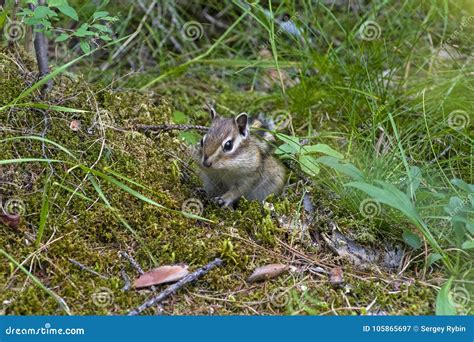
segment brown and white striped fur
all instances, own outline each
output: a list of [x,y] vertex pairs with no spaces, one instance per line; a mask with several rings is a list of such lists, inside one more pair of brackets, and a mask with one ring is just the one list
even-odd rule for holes
[[282,191],[285,181],[285,169],[280,161],[273,157],[271,143],[275,142],[273,135],[265,130],[264,123],[258,120],[253,121],[251,127],[257,129],[256,133],[251,135],[249,117],[245,112],[233,118],[223,118],[217,115],[212,107],[210,110],[212,122],[210,129],[203,137],[197,149],[196,160],[200,168],[200,174],[203,182],[203,186],[208,196],[221,206],[233,206],[242,196],[249,200],[255,200],[262,201],[271,194],[278,194]]

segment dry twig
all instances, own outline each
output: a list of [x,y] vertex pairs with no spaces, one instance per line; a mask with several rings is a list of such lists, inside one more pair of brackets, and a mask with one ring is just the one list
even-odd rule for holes
[[201,277],[206,274],[216,266],[221,266],[223,262],[221,259],[217,258],[205,266],[188,275],[176,283],[171,285],[159,294],[128,313],[128,316],[138,315],[146,309],[160,302],[168,297],[174,293],[188,283],[195,281]]

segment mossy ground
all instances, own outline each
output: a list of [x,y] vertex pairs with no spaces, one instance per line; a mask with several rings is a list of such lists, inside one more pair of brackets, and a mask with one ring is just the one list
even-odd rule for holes
[[[43,102],[88,111],[82,114],[51,110],[40,111],[24,107],[1,112],[1,138],[29,135],[41,135],[65,147],[77,157],[77,162],[52,145],[30,140],[1,142],[1,159],[46,158],[66,160],[74,164],[25,163],[2,165],[0,169],[2,179],[11,185],[4,195],[21,199],[27,209],[17,230],[0,224],[0,246],[66,302],[74,314],[125,314],[151,297],[151,291],[124,290],[123,270],[132,280],[138,274],[127,260],[118,256],[121,251],[132,255],[145,270],[164,264],[186,263],[192,270],[218,257],[225,259],[224,266],[213,270],[196,283],[187,286],[157,307],[148,309],[145,313],[192,314],[353,314],[382,311],[391,314],[433,314],[434,290],[418,280],[416,270],[406,270],[402,276],[378,268],[362,271],[335,257],[322,245],[312,243],[308,236],[282,225],[279,219],[284,216],[303,221],[307,219],[300,207],[304,190],[293,175],[289,182],[286,198],[272,198],[267,206],[243,201],[236,210],[219,209],[200,198],[204,205],[203,216],[214,223],[187,218],[180,213],[183,200],[197,197],[198,179],[186,164],[189,160],[186,145],[173,133],[149,136],[127,129],[131,123],[156,124],[170,122],[179,89],[168,88],[161,93],[114,92],[68,76],[62,76],[55,80],[54,89]],[[4,257],[0,263],[0,298],[3,314],[63,314],[54,299]],[[6,105],[31,84],[31,60],[3,50],[0,54],[0,105]],[[94,177],[112,209],[108,207],[80,168],[69,168],[79,163],[111,175],[110,170],[141,184],[145,189],[117,178],[165,207],[161,208],[140,200],[100,177]],[[296,268],[277,279],[250,285],[245,281],[255,267],[277,262],[288,263]],[[343,265],[346,287],[332,287],[326,275],[310,271],[319,264],[328,271],[335,265]],[[50,209],[43,240],[35,247],[43,196],[48,183]],[[373,231],[373,223],[361,224],[348,213],[338,212],[336,218],[339,227],[345,232],[363,224],[366,231]],[[249,102],[248,94],[224,93],[218,101],[229,109]],[[335,208],[327,193],[315,186],[310,191],[321,207]],[[102,306],[93,302],[94,294],[106,287],[114,299]],[[317,211],[309,230],[327,230],[324,215]],[[200,96],[196,97],[180,109],[199,114]],[[108,278],[103,279],[71,263],[71,258]],[[71,120],[79,120],[82,128],[77,132],[70,129]],[[69,193],[64,187],[74,190],[93,201]],[[23,102],[35,102],[39,94],[33,94]],[[118,216],[128,223],[133,232],[126,228]],[[20,59],[25,72],[19,68]],[[174,94],[169,102],[166,97]]]

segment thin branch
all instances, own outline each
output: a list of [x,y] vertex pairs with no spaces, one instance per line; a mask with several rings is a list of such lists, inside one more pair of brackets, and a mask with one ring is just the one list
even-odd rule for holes
[[70,258],[68,258],[69,261],[80,268],[82,270],[88,271],[89,272],[105,280],[108,280],[109,278],[97,272],[86,266],[75,260]]
[[172,124],[150,125],[146,125],[138,124],[133,126],[137,130],[146,132],[149,131],[165,131],[178,130],[182,130],[184,131],[189,130],[208,131],[210,127],[198,125],[180,125]]
[[119,254],[122,258],[123,257],[129,261],[131,265],[135,268],[140,275],[142,275],[145,273],[139,264],[132,256],[127,253],[123,251],[120,251]]
[[[34,44],[40,79],[49,74],[48,55],[48,44],[44,32],[35,32]],[[52,80],[48,80],[46,84],[42,87],[42,93],[48,92],[52,87]],[[39,6],[45,6],[47,1],[43,0],[39,0],[38,3]],[[33,12],[35,10],[35,6],[32,4],[28,5]],[[43,25],[38,25],[35,27],[39,30],[43,29]]]

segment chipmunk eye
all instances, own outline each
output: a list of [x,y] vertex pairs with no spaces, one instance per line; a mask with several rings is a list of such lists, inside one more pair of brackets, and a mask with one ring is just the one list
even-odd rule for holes
[[223,149],[225,153],[226,152],[230,152],[228,151],[232,150],[233,145],[233,141],[232,140],[228,140],[224,145]]

